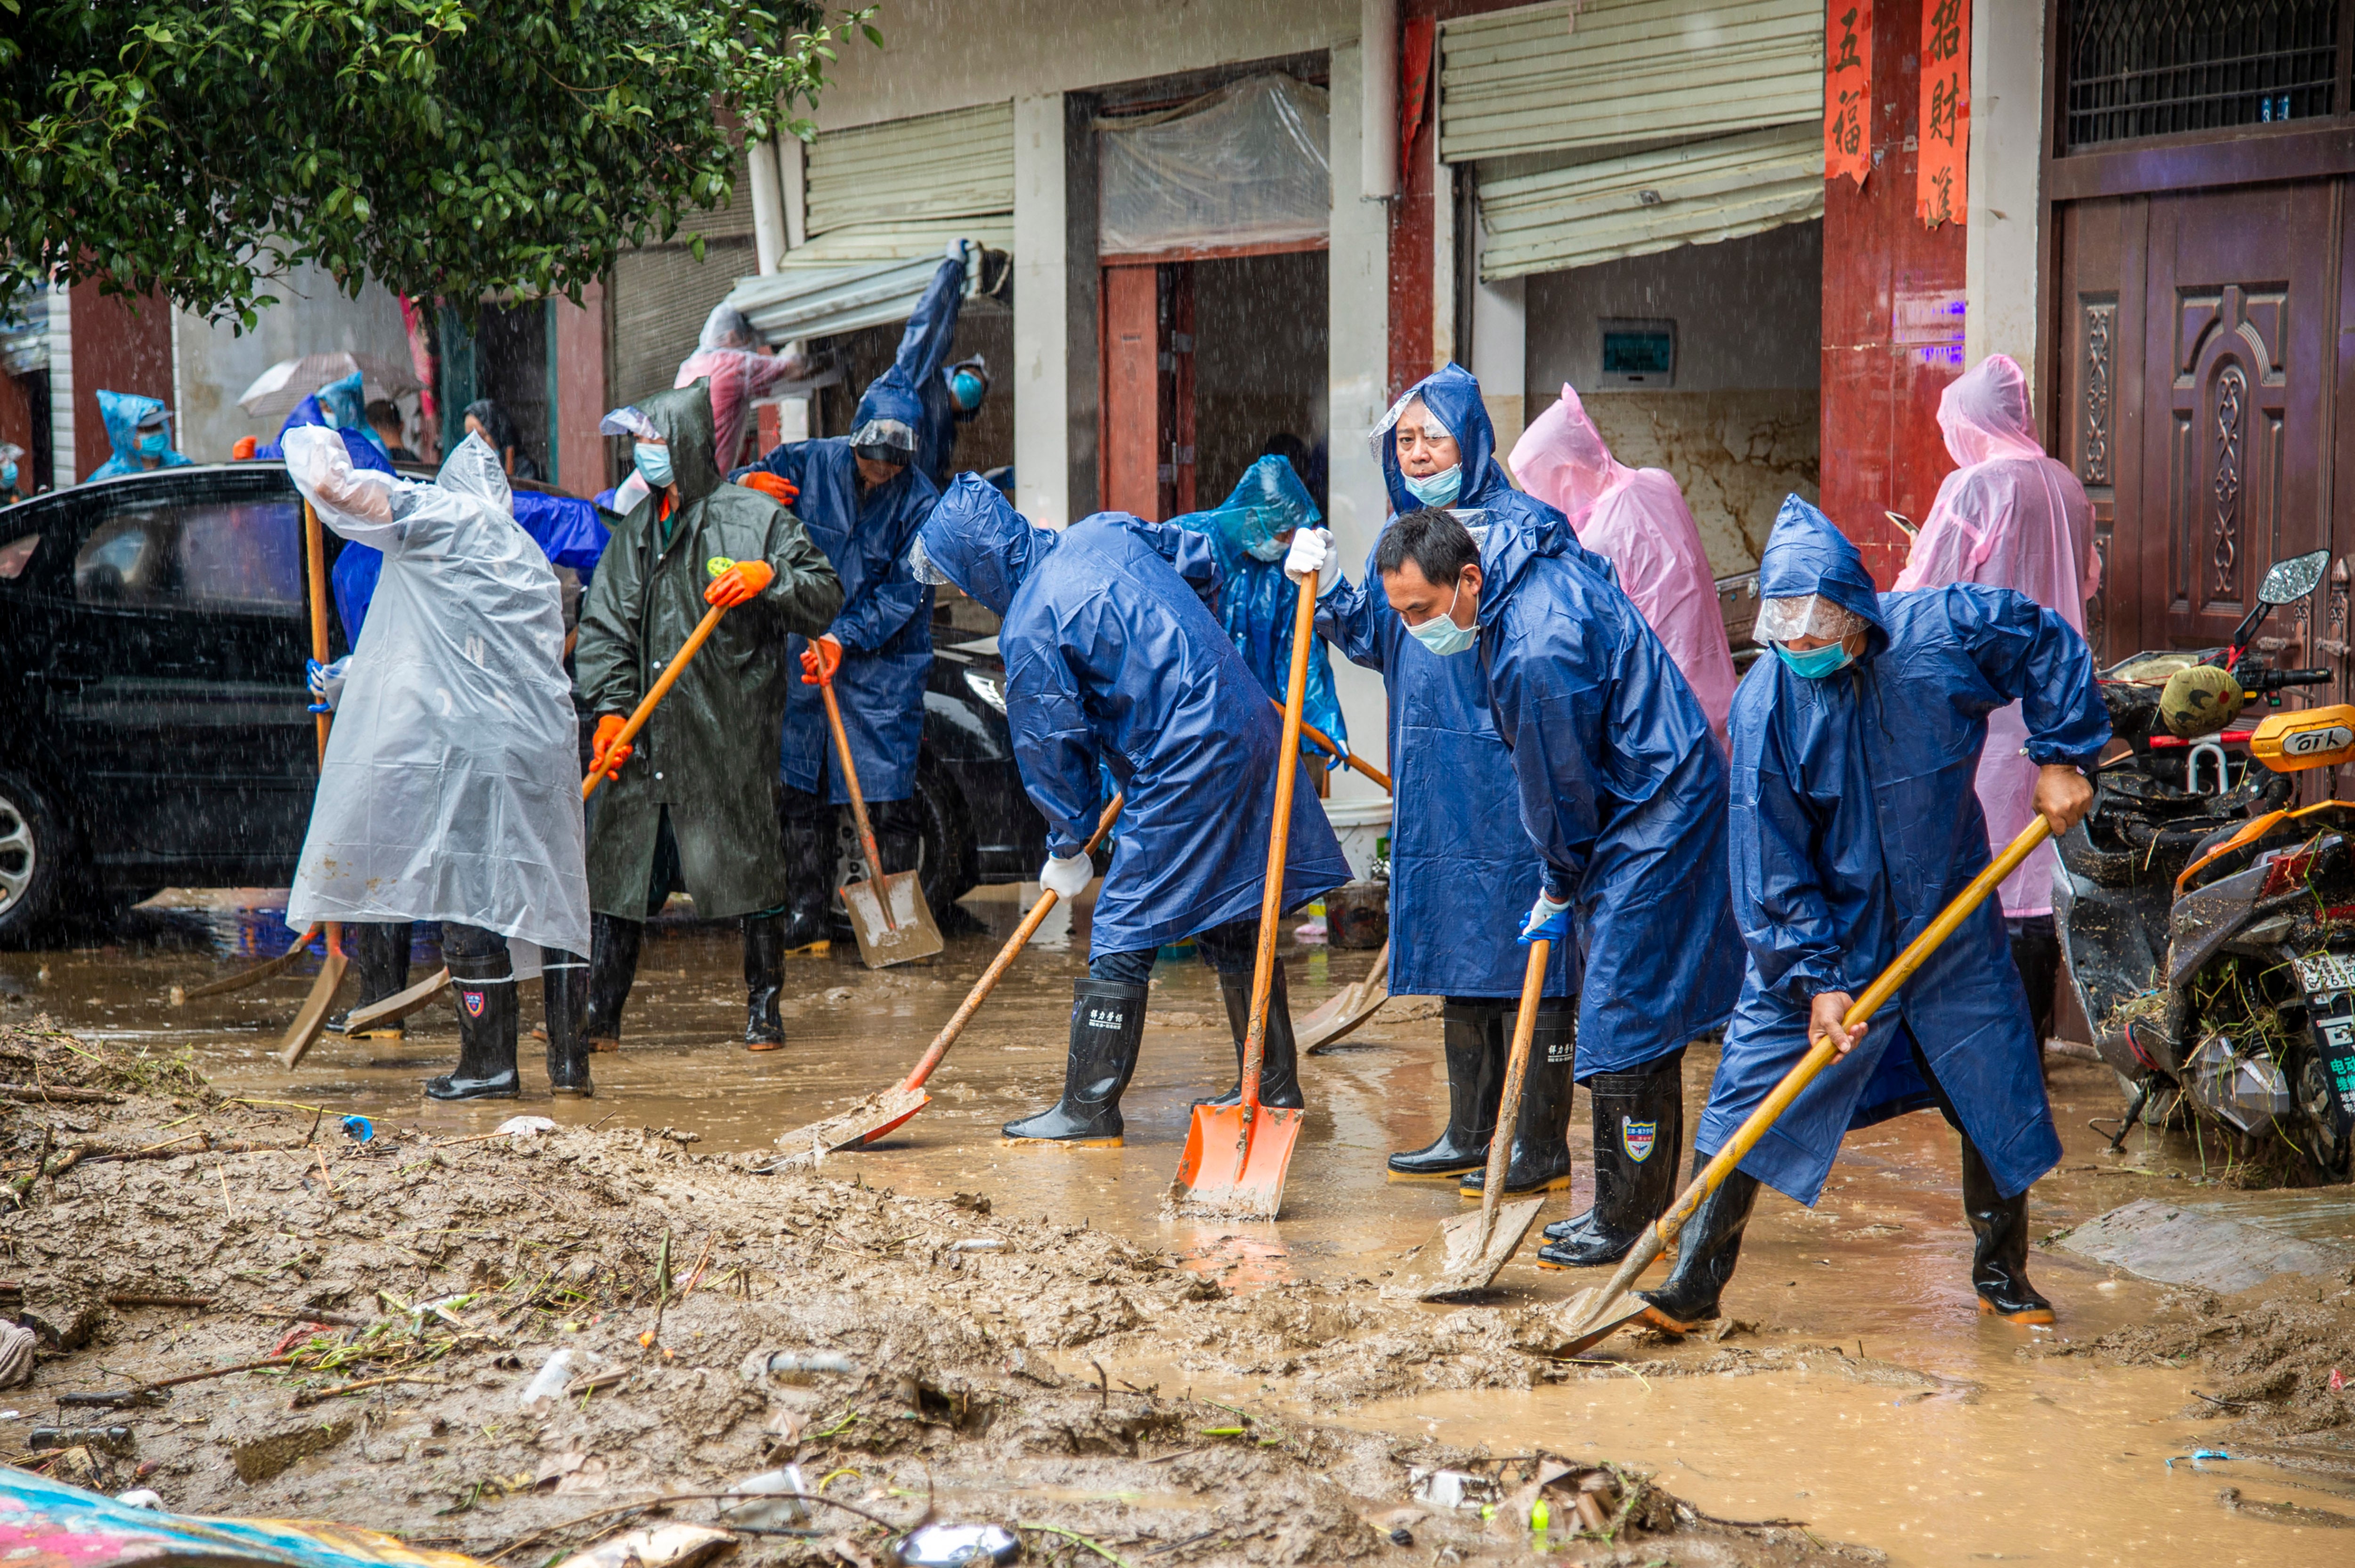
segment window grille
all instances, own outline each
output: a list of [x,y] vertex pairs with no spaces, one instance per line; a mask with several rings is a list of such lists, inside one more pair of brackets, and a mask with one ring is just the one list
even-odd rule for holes
[[2328,115],[2334,111],[2339,0],[2071,0],[2067,16],[2068,78],[2065,103],[2067,144],[2077,147],[2124,139]]

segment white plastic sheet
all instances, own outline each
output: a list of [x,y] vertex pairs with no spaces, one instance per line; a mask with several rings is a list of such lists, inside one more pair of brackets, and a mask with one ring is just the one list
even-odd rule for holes
[[341,438],[331,429],[302,427],[285,432],[287,469],[328,528],[385,553],[383,570],[337,709],[286,919],[297,930],[317,922],[455,921],[517,937],[517,974],[538,968],[524,943],[586,954],[590,931],[576,719],[561,660],[564,634],[559,584],[542,551],[512,517],[509,485],[490,446],[470,435],[430,485],[352,468]]
[[1323,90],[1282,74],[1247,78],[1165,113],[1098,122],[1100,155],[1100,251],[1107,256],[1313,242],[1328,235],[1331,202],[1327,95]]

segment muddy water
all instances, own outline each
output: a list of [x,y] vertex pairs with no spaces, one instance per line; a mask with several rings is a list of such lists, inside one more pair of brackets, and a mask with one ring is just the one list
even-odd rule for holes
[[[1723,1518],[1805,1520],[1820,1536],[1872,1543],[1907,1565],[2004,1561],[2345,1563],[2355,1533],[2277,1523],[2222,1507],[2218,1493],[2355,1514],[2332,1484],[2253,1461],[2186,1458],[2204,1445],[2194,1371],[2111,1368],[2075,1349],[2153,1314],[2160,1290],[2057,1250],[2035,1254],[2036,1279],[2062,1311],[2055,1330],[2026,1330],[1979,1319],[1966,1275],[1969,1241],[1956,1208],[1953,1136],[1921,1115],[1852,1137],[1815,1211],[1764,1194],[1727,1307],[1753,1328],[1727,1344],[1785,1353],[1787,1369],[1726,1377],[1641,1363],[1664,1352],[1621,1339],[1602,1349],[1591,1375],[1537,1392],[1453,1392],[1334,1410],[1297,1384],[1231,1386],[1235,1403],[1525,1453],[1593,1454],[1657,1467],[1670,1487]],[[224,1089],[456,1133],[485,1131],[517,1112],[692,1131],[703,1150],[752,1150],[899,1076],[957,1003],[1018,915],[1012,897],[976,896],[964,906],[976,925],[936,962],[868,975],[849,954],[789,965],[786,1051],[743,1051],[741,953],[734,932],[661,922],[650,932],[620,1054],[595,1057],[596,1099],[553,1102],[527,1040],[523,1101],[442,1106],[421,1099],[419,1082],[455,1059],[454,1015],[429,1008],[401,1041],[325,1040],[298,1072],[282,1070],[271,1051],[308,983],[304,975],[176,1008],[168,993],[232,969],[273,940],[253,901],[214,895],[133,912],[116,946],[0,957],[0,1018],[47,1011],[75,1030],[192,1051]],[[1050,1103],[1060,1082],[1072,976],[1084,972],[1086,910],[1050,925],[968,1030],[933,1085],[932,1106],[880,1147],[839,1162],[874,1183],[922,1193],[985,1192],[1004,1213],[1082,1217],[1180,1256],[1245,1292],[1290,1280],[1375,1281],[1459,1205],[1452,1189],[1385,1184],[1380,1155],[1426,1141],[1444,1102],[1434,1018],[1385,1016],[1306,1071],[1312,1104],[1278,1224],[1241,1226],[1166,1221],[1159,1212],[1196,1095],[1226,1088],[1235,1066],[1213,977],[1191,960],[1163,964],[1123,1148],[1072,1151],[1002,1147],[998,1124]],[[2118,1157],[2085,1125],[2120,1108],[2106,1071],[2058,1060],[2052,1087],[2068,1155],[2030,1200],[2040,1235],[2142,1196],[2190,1196],[2205,1174],[2191,1145],[2137,1133]],[[1301,947],[1287,954],[1297,1013],[1363,973],[1371,955]],[[1558,1298],[1594,1280],[1529,1267],[1528,1251],[1499,1277],[1508,1301]],[[1174,1364],[1127,1371],[1213,1393],[1209,1379]],[[1696,1049],[1686,1064],[1689,1105],[1703,1097],[1714,1057]],[[1549,1203],[1549,1221],[1584,1202],[1569,1192]],[[537,987],[525,986],[524,1019],[538,1018]],[[1586,1146],[1582,1101],[1572,1143]]]

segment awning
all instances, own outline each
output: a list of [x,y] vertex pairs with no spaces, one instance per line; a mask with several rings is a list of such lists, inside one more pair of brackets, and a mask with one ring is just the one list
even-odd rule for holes
[[[900,221],[837,231],[786,253],[776,274],[741,278],[728,298],[773,345],[906,320],[938,268],[951,239],[970,239],[989,251],[1007,251],[1013,239],[1011,216]],[[968,290],[977,288],[981,280],[969,276]]]

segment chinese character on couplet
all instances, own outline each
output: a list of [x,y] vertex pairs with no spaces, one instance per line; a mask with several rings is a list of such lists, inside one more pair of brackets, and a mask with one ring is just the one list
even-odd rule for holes
[[1924,132],[1924,139],[1940,141],[1952,147],[1956,141],[1958,114],[1961,101],[1961,86],[1958,69],[1950,69],[1945,77],[1933,84],[1929,120]]
[[1828,67],[1828,72],[1836,74],[1845,69],[1863,69],[1863,63],[1859,54],[1856,25],[1859,16],[1859,10],[1852,5],[1840,18],[1843,32],[1837,54]]
[[1945,61],[1959,54],[1963,0],[1936,0],[1924,30],[1923,59],[1924,66]]
[[1953,219],[1953,185],[1955,172],[1951,166],[1943,166],[1934,171],[1929,179],[1936,194],[1924,215],[1926,221],[1933,227]]
[[1838,94],[1837,112],[1831,133],[1835,144],[1843,155],[1855,156],[1860,152],[1862,138],[1860,101],[1863,95],[1860,90],[1851,90]]

